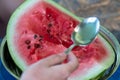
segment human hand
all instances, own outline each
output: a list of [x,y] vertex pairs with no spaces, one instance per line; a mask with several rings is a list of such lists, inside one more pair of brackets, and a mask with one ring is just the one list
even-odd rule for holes
[[[59,53],[61,54],[57,54],[53,55],[41,60],[34,64],[29,67],[22,75],[20,80],[67,80],[67,79],[73,71],[77,69],[78,65],[78,61],[77,59],[73,53],[70,53],[68,56],[64,53]],[[66,59],[68,59],[68,62],[63,64],[60,64]]]

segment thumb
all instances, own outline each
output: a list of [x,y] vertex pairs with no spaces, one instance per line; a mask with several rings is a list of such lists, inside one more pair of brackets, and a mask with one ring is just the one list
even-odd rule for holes
[[41,62],[43,62],[43,65],[50,66],[48,67],[56,65],[63,62],[67,57],[68,56],[64,53],[58,53],[60,54],[55,54],[48,57],[42,60]]
[[77,58],[72,52],[68,54],[68,63],[61,65],[61,69],[66,70],[70,73],[71,73],[77,69],[79,65],[79,63]]

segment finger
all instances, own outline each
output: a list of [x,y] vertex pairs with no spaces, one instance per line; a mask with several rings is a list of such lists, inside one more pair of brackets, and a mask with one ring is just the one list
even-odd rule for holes
[[41,62],[43,62],[43,65],[50,66],[56,65],[63,62],[66,58],[67,55],[64,53],[58,53],[60,54],[56,54],[48,57],[42,60]]
[[78,60],[74,54],[73,53],[69,53],[68,58],[68,63],[67,63],[61,66],[70,73],[71,73],[78,68],[79,64]]

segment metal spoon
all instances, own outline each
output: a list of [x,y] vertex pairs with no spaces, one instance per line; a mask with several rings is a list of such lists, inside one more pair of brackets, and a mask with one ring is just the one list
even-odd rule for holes
[[100,27],[100,20],[99,22],[98,18],[94,17],[90,17],[85,19],[74,29],[74,32],[73,32],[71,37],[73,41],[73,44],[64,52],[67,54],[76,46],[80,45],[83,46],[90,44],[95,38],[99,31]]

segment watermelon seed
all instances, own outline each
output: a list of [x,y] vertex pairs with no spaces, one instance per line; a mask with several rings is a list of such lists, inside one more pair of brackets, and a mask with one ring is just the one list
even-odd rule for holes
[[40,44],[34,44],[35,49],[36,48],[40,48]]
[[27,49],[30,49],[31,48],[30,44],[28,47],[27,45]]
[[40,38],[39,40],[40,42],[43,38],[44,37],[40,35],[39,38]]
[[53,36],[51,35],[48,37],[53,38]]
[[39,42],[43,41],[42,40],[42,39],[43,38],[39,39]]
[[34,36],[34,39],[38,38],[37,37],[36,33]]
[[27,45],[31,43],[31,41],[30,40],[26,40],[25,42]]
[[50,35],[51,30],[48,29],[47,31]]
[[48,27],[52,27],[52,24],[50,23],[49,22]]
[[44,37],[40,35],[39,37],[42,39]]

